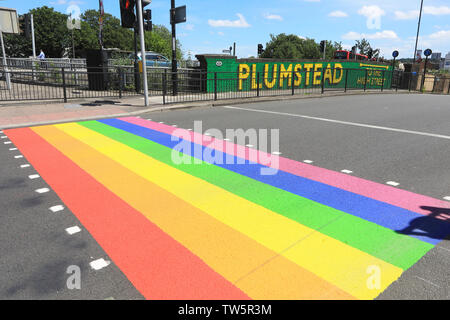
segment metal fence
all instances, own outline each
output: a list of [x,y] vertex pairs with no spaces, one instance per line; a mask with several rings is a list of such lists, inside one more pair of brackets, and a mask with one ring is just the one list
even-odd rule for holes
[[335,70],[330,70],[327,78],[327,71],[315,73],[314,71],[303,71],[284,75],[281,79],[279,73],[277,80],[267,73],[255,72],[244,78],[237,73],[222,72],[212,73],[201,72],[182,75],[169,73],[163,74],[163,100],[164,104],[173,103],[230,99],[254,98],[266,96],[277,96],[323,94],[330,91],[345,92],[358,90],[363,92],[370,91],[399,91],[397,90],[450,94],[450,76],[428,75],[424,77],[420,74],[397,71],[361,69],[340,69],[339,74],[340,81],[336,81]]
[[[368,91],[401,90],[450,94],[450,78],[442,75],[428,75],[424,77],[420,74],[385,70],[379,71],[355,69],[324,70],[324,72],[308,71],[303,70],[290,73],[279,73],[274,77],[272,73],[256,72],[245,75],[233,72],[210,73],[193,69],[180,69],[178,73],[172,73],[166,68],[147,68],[149,95],[162,97],[163,104],[186,102],[249,98],[271,96],[303,95],[322,94],[331,91],[347,92],[354,90]],[[0,101],[61,100],[66,102],[71,99],[102,98],[118,98],[141,95],[143,86],[142,77],[134,72],[133,67],[108,67],[105,72],[93,72],[86,70],[73,70],[69,68],[50,68],[40,65],[31,70],[11,69],[7,70],[0,65]],[[7,73],[10,77],[12,85],[8,88],[6,80]]]

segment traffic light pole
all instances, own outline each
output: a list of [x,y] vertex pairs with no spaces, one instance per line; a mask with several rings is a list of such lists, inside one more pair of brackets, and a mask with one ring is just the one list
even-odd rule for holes
[[139,0],[137,2],[137,12],[139,28],[140,42],[141,48],[142,62],[143,76],[144,92],[145,106],[148,106],[149,104],[148,88],[147,73],[146,59],[145,50],[144,27],[143,18],[142,2],[143,1]]
[[141,85],[139,69],[138,62],[138,32],[137,28],[134,28],[134,52],[135,50],[134,58],[134,62],[135,82],[135,89],[138,94],[141,90]]
[[171,10],[170,12],[171,16],[172,38],[172,73],[173,91],[173,95],[176,96],[178,92],[178,82],[177,65],[176,38],[176,31],[175,10],[175,0],[171,0]]
[[11,90],[11,83],[9,71],[7,65],[7,63],[5,49],[3,37],[3,33],[0,28],[0,35],[2,51],[3,58],[3,62],[5,74],[6,82],[8,91],[9,90]]
[[[34,22],[33,14],[31,14],[31,24],[32,40],[32,45],[33,55],[33,59],[36,59],[36,54],[35,39]],[[72,31],[73,33],[73,30]]]

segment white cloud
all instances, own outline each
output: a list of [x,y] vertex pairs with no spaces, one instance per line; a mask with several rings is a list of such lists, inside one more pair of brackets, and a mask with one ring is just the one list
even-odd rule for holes
[[209,19],[208,22],[210,26],[215,27],[226,27],[243,28],[251,27],[250,26],[245,19],[245,18],[242,14],[238,13],[237,15],[240,19],[232,21],[230,20],[215,20]]
[[436,15],[449,15],[450,13],[450,7],[444,6],[438,7],[428,6],[424,6],[423,11],[425,14]]
[[328,14],[330,15],[327,16],[341,18],[348,17],[348,14],[342,11],[336,10],[338,11],[334,11]]
[[450,30],[442,30],[435,33],[431,34],[428,36],[430,39],[443,40],[450,40]]
[[368,34],[355,32],[347,32],[349,33],[343,35],[341,39],[348,40],[359,40],[363,38],[371,40],[376,39],[398,39],[398,35],[393,31],[389,30],[383,30],[385,31],[377,32],[372,34]]
[[[450,7],[446,6],[437,7],[431,6],[424,6],[423,10],[423,14],[425,14],[437,16],[442,15],[450,15]],[[419,10],[413,10],[409,11],[395,11],[395,18],[398,20],[411,20],[418,19],[419,15]]]
[[400,11],[395,11],[395,18],[398,20],[408,20],[417,19],[419,15],[419,10],[413,10],[411,11],[406,11],[408,12]]
[[374,5],[370,6],[363,6],[359,11],[358,9],[358,14],[365,16],[367,19],[367,28],[370,29],[381,29],[381,18],[384,14],[385,16],[385,11],[378,6]]
[[298,38],[299,38],[303,40],[306,40],[306,37],[298,35],[297,34]]
[[283,21],[283,17],[282,17],[279,15],[272,14],[268,14],[264,16],[266,19],[270,20],[274,20]]

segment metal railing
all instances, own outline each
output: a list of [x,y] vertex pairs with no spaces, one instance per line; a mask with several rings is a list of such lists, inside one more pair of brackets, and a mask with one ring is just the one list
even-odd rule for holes
[[[247,75],[234,72],[207,72],[191,69],[181,69],[175,74],[164,68],[147,68],[150,96],[161,96],[164,104],[186,102],[265,97],[266,96],[277,96],[323,94],[330,91],[348,92],[353,90],[370,91],[398,90],[450,94],[450,78],[442,75],[425,75],[396,71],[361,69],[337,69],[289,71],[276,73],[266,72],[251,72]],[[143,86],[141,76],[131,67],[109,67],[99,71],[64,68],[50,68],[40,65],[31,70],[11,69],[0,68],[0,101],[59,100],[67,101],[71,99],[101,98],[105,97],[116,98],[141,95]],[[7,87],[6,74],[10,74],[11,88]]]

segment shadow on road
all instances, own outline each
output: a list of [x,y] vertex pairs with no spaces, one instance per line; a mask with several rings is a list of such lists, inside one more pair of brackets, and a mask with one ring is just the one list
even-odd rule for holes
[[430,214],[425,216],[414,219],[409,222],[409,226],[401,230],[396,230],[397,233],[408,235],[419,236],[424,236],[435,239],[444,240],[448,240],[450,233],[450,208],[443,208],[423,206],[421,208],[425,210],[430,211]]

